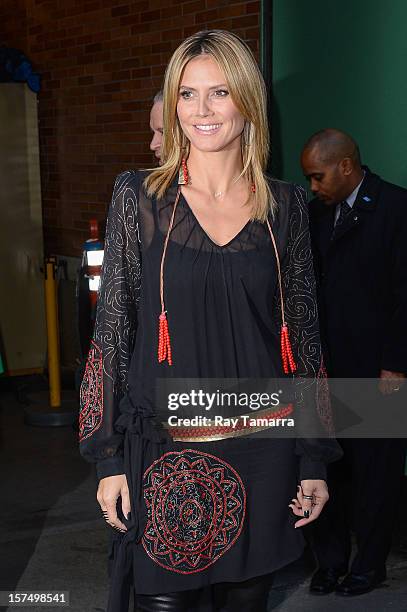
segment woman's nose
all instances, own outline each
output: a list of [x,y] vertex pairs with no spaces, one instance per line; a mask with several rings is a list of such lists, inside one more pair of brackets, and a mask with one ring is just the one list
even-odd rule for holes
[[198,105],[197,114],[202,117],[209,115],[211,112],[210,106],[206,97],[200,97],[198,101]]

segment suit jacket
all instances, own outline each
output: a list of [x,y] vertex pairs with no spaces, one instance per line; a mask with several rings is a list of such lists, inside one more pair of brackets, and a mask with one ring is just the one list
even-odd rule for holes
[[332,237],[335,209],[315,199],[310,202],[310,228],[318,290],[321,331],[328,374],[335,377],[378,377],[381,369],[407,373],[407,190],[387,182],[365,168],[366,173],[351,211]]

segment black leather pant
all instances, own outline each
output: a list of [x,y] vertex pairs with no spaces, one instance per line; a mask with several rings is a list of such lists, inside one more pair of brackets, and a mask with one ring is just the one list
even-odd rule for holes
[[[243,582],[231,583],[233,582],[215,584],[211,586],[212,596],[212,612],[266,612],[268,596],[272,579],[272,573],[267,575],[253,578]],[[196,609],[196,603],[202,593],[201,589],[154,595],[137,595],[135,612],[190,612]]]

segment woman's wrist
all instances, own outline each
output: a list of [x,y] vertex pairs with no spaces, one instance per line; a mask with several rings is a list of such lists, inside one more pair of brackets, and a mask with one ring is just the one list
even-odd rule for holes
[[326,463],[322,461],[318,460],[314,460],[304,454],[300,456],[299,469],[299,480],[322,480],[327,481],[327,470]]
[[98,479],[100,480],[107,477],[112,476],[124,474],[124,463],[123,458],[120,454],[115,456],[106,458],[96,463],[96,471]]

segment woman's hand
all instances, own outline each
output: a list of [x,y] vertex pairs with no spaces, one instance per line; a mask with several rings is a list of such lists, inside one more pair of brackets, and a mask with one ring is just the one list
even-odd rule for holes
[[122,501],[122,511],[127,520],[129,511],[131,510],[130,503],[129,491],[125,474],[121,474],[104,478],[100,480],[97,495],[97,499],[107,522],[114,528],[121,531],[127,531],[127,527],[120,521],[117,515],[116,505],[118,497],[120,496]]
[[303,518],[295,523],[295,527],[301,527],[308,524],[318,518],[325,504],[329,498],[328,489],[325,480],[303,480],[297,488],[297,498],[294,498],[289,506],[295,515],[303,517]]

